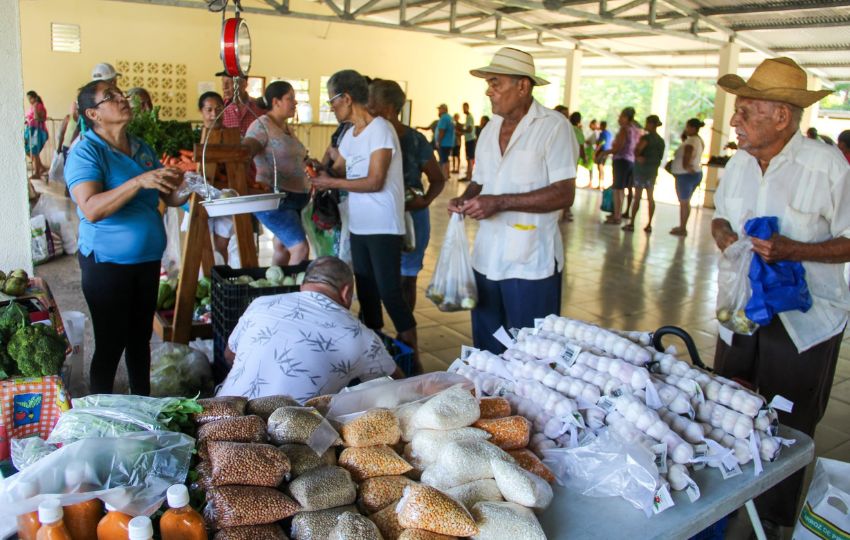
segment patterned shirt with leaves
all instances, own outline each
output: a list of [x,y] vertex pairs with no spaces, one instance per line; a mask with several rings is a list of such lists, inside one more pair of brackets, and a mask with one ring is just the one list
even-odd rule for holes
[[317,395],[337,393],[355,379],[365,381],[392,374],[397,367],[377,335],[365,326],[347,310],[323,294],[316,292],[299,292],[262,297],[253,301],[241,318],[227,343],[236,356],[232,369],[218,392],[219,396],[242,396],[253,398],[286,393],[302,402]]

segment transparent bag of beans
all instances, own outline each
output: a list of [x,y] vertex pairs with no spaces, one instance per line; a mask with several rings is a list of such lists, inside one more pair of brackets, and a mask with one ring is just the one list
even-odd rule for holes
[[362,448],[347,448],[339,455],[338,464],[350,472],[355,481],[360,482],[369,478],[380,476],[402,475],[412,470],[412,466],[386,445],[379,445]]
[[290,498],[276,489],[266,487],[246,486],[224,486],[211,488],[207,492],[207,504],[204,514],[207,521],[216,529],[242,526],[270,524],[288,518],[300,510],[300,506]]
[[546,540],[546,536],[535,514],[529,509],[517,504],[508,502],[480,502],[472,508],[472,513],[480,532],[474,538],[491,540]]
[[245,409],[248,401],[245,397],[229,396],[221,396],[223,397],[206,398],[197,400],[198,404],[204,409],[201,413],[197,413],[192,417],[196,423],[201,424],[221,419],[242,416],[245,414]]
[[341,427],[340,432],[344,445],[352,447],[365,447],[383,444],[388,445],[394,445],[399,441],[401,434],[398,419],[393,412],[387,409],[378,408],[370,410],[345,424]]
[[305,511],[299,512],[293,517],[291,525],[291,534],[292,540],[310,540],[327,539],[333,529],[337,523],[337,518],[344,513],[349,512],[356,512],[355,506],[344,506],[340,507],[314,511]]
[[265,420],[276,410],[281,407],[288,406],[300,406],[297,400],[287,395],[275,395],[271,396],[266,396],[249,400],[246,406],[246,414],[255,415],[259,416]]
[[289,473],[290,467],[289,459],[283,451],[273,445],[252,443],[239,443],[216,441],[209,441],[207,445],[212,471],[212,481],[215,486],[236,485],[275,487],[279,486]]
[[404,528],[421,529],[441,534],[465,537],[472,536],[478,533],[478,529],[473,518],[463,505],[442,492],[432,487],[424,485],[415,485],[406,487],[402,498],[396,506],[399,524]]
[[529,420],[522,416],[515,415],[501,418],[491,419],[480,419],[473,424],[473,427],[483,430],[491,435],[490,442],[495,445],[505,450],[512,450],[526,447],[530,440],[532,423]]
[[277,445],[288,444],[305,444],[315,451],[319,455],[324,454],[327,449],[341,442],[338,434],[327,420],[315,409],[311,407],[280,407],[268,418],[267,432],[272,442]]
[[332,466],[324,466],[308,471],[289,483],[289,491],[292,496],[301,506],[304,511],[311,511],[322,510],[352,504],[356,499],[357,495],[355,486],[348,471],[340,467]]
[[337,517],[337,523],[328,536],[328,540],[384,540],[376,525],[368,518],[359,514],[349,512],[345,512]]

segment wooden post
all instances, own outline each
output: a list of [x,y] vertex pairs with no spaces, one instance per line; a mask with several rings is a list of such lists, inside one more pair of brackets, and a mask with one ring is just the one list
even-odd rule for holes
[[190,198],[190,219],[188,233],[184,243],[173,321],[172,342],[187,344],[191,338],[192,322],[199,271],[201,263],[201,255],[205,252],[212,254],[212,249],[208,225],[208,216],[202,205],[199,204],[199,194],[193,193]]

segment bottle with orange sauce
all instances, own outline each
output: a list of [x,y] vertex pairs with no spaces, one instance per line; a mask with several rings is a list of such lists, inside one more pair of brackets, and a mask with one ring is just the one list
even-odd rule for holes
[[74,540],[65,526],[63,522],[63,507],[58,499],[49,499],[39,504],[38,514],[41,525],[36,537],[37,540]]
[[[103,515],[103,509],[101,501],[97,498],[64,507],[64,523],[74,540],[97,540],[97,531],[98,525]],[[80,464],[69,464],[65,471],[65,480],[66,492],[72,493],[86,490],[85,479],[85,467]]]
[[97,540],[128,540],[129,536],[129,524],[133,517],[120,511],[108,504],[105,505],[107,513],[100,521],[97,527]]
[[167,499],[170,509],[165,512],[160,520],[160,533],[163,540],[206,540],[208,537],[203,517],[189,505],[189,495],[187,487],[181,484],[176,484],[167,489]]
[[[35,540],[40,526],[38,512],[36,511],[17,516],[17,532],[19,540]],[[17,487],[17,495],[20,500],[28,499],[34,497],[38,494],[37,486],[35,483],[27,481],[20,481]]]

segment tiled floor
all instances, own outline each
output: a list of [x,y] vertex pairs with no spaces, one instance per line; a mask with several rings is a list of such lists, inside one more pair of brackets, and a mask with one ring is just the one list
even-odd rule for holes
[[[642,221],[632,233],[622,232],[619,227],[601,224],[599,191],[579,189],[573,209],[574,221],[563,225],[566,265],[562,309],[565,315],[620,329],[651,330],[666,324],[681,326],[693,336],[703,360],[711,366],[716,336],[714,317],[717,253],[709,232],[712,211],[697,209],[692,213],[689,237],[681,239],[666,233],[678,220],[677,207],[659,203],[652,234],[644,234]],[[419,293],[415,312],[418,322],[420,348],[424,365],[430,370],[445,369],[457,356],[462,344],[471,344],[471,332],[468,312],[442,313],[424,296],[448,222],[445,206],[447,200],[464,189],[465,185],[453,179],[431,209],[432,241],[426,253],[425,265],[418,282]],[[850,462],[850,339],[847,335],[837,368],[829,407],[816,435],[817,454]],[[37,268],[36,273],[48,279],[62,309],[87,310],[80,292],[78,266],[72,257],[65,257]],[[268,238],[262,237],[261,264],[268,264],[271,246]],[[467,225],[470,240],[474,237],[476,225],[473,221]],[[392,330],[389,318],[385,317],[388,332]],[[56,187],[50,186],[49,193],[55,193]],[[90,334],[86,349],[91,350]]]

